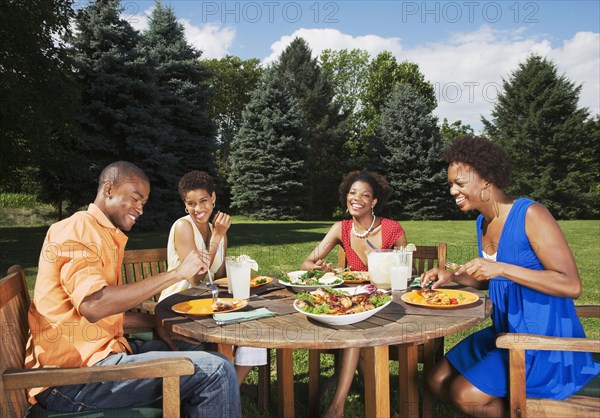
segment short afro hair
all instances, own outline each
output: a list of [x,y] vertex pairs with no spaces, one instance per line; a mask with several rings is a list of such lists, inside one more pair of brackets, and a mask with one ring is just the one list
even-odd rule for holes
[[346,206],[347,195],[355,182],[360,181],[367,183],[371,188],[373,192],[373,198],[378,199],[377,203],[373,209],[376,214],[380,213],[382,208],[392,195],[393,189],[385,178],[381,175],[377,173],[365,170],[353,171],[347,174],[339,185],[339,196],[342,207]]
[[442,151],[442,157],[448,164],[457,163],[461,163],[468,164],[478,173],[481,178],[494,184],[500,189],[504,189],[510,184],[511,174],[511,166],[509,158],[504,149],[497,144],[484,137],[471,135],[456,138],[448,147]]
[[99,178],[98,189],[99,190],[103,187],[104,183],[110,182],[116,187],[117,187],[133,178],[137,178],[145,181],[149,183],[149,179],[142,169],[133,164],[126,161],[119,161],[112,163],[105,167],[100,174]]
[[185,201],[186,195],[189,191],[201,189],[206,191],[207,193],[212,194],[215,190],[215,183],[213,178],[207,172],[195,170],[187,173],[183,175],[179,182],[178,187],[178,191],[183,201]]

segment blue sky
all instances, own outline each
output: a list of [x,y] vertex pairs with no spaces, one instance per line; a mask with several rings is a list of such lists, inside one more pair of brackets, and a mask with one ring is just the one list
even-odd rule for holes
[[[580,105],[589,107],[593,115],[600,112],[600,2],[595,0],[585,1],[312,1],[235,1],[163,0],[164,5],[170,4],[185,27],[189,43],[203,51],[204,58],[221,58],[227,54],[236,55],[244,59],[256,57],[266,64],[275,60],[294,37],[301,36],[307,41],[316,57],[323,49],[362,48],[373,56],[384,50],[390,50],[399,61],[408,60],[417,63],[428,80],[434,84],[439,105],[435,112],[440,118],[447,117],[450,121],[461,120],[479,130],[481,116],[489,117],[502,83],[531,52],[553,59],[561,72],[577,84],[583,84]],[[141,31],[146,27],[148,14],[154,5],[154,1],[123,1],[123,16]]]

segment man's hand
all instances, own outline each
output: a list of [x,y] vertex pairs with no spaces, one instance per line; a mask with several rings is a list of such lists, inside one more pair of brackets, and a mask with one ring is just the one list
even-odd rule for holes
[[208,270],[208,264],[209,256],[205,251],[191,250],[184,260],[177,268],[178,275],[183,279],[190,281],[193,285],[197,284],[198,277],[204,275]]

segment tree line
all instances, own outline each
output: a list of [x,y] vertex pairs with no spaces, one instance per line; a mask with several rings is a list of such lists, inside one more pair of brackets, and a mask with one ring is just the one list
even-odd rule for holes
[[[172,8],[156,1],[147,29],[139,33],[121,16],[122,6],[118,0],[97,0],[76,11],[71,0],[27,1],[0,0],[0,129],[3,165],[0,175],[0,191],[29,192],[58,207],[61,217],[92,201],[99,172],[107,163],[120,159],[134,162],[145,170],[152,182],[152,194],[142,223],[147,227],[167,226],[183,212],[176,188],[179,176],[193,169],[205,170],[218,179],[218,200],[220,208],[259,219],[325,219],[341,208],[336,188],[346,171],[367,168],[385,175],[395,190],[386,214],[397,219],[447,219],[459,216],[449,195],[444,165],[439,158],[442,147],[458,135],[473,134],[473,129],[459,121],[439,121],[432,113],[437,104],[432,83],[426,80],[415,62],[399,62],[388,51],[371,58],[365,50],[326,50],[316,59],[304,39],[295,38],[274,63],[263,67],[257,59],[244,60],[234,56],[207,60],[189,44]],[[490,119],[483,119],[485,135],[502,144],[512,158],[514,171],[510,193],[529,196],[542,202],[559,218],[598,218],[600,192],[598,147],[600,119],[577,105],[581,88],[558,72],[554,62],[533,54],[506,78]]]

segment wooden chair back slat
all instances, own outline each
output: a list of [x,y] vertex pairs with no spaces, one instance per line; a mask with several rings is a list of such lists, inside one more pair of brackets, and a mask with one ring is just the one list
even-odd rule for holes
[[[24,367],[25,348],[29,335],[27,313],[30,302],[24,271],[20,266],[14,266],[9,269],[9,274],[0,280],[0,375],[9,369],[20,369]],[[3,380],[0,378],[0,417],[20,417],[24,416],[28,407],[28,403],[25,391],[21,390],[5,390]]]
[[[148,277],[167,271],[168,267],[167,258],[167,248],[157,248],[155,249],[131,250],[125,250],[123,262],[123,279],[125,283],[134,283],[142,280]],[[153,309],[157,302],[160,295],[156,294],[148,300],[142,303],[141,307],[134,310],[141,311],[147,311],[153,314]]]
[[[447,243],[441,242],[434,246],[416,246],[416,249],[413,253],[413,272],[419,275],[434,267],[445,268],[445,264],[447,253]],[[338,248],[338,261],[337,266],[340,268],[345,268],[347,264],[345,252],[341,244]]]

